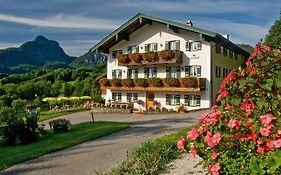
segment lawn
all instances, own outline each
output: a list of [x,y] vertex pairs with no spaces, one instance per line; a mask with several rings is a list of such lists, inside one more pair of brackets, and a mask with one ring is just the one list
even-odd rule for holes
[[63,149],[88,141],[93,140],[98,138],[121,130],[130,127],[129,123],[113,122],[88,122],[86,123],[82,123],[73,125],[71,131],[64,133],[55,134],[51,133],[48,135],[39,139],[40,140],[32,144],[24,145],[8,146],[4,146],[0,145],[0,171],[8,167],[21,162],[41,156],[59,150]]
[[65,115],[74,113],[79,112],[86,111],[90,111],[90,108],[80,108],[78,109],[71,109],[60,111],[46,111],[40,112],[39,119],[39,121],[41,121],[57,117]]

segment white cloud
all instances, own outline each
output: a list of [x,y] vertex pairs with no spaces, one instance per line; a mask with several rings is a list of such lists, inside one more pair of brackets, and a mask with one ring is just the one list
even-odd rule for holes
[[12,47],[18,47],[22,44],[21,43],[17,43],[9,42],[11,43],[7,42],[3,42],[1,43],[0,44],[0,50],[3,49],[9,48]]
[[11,15],[3,14],[0,13],[0,21],[12,22],[22,24],[39,27],[63,28],[69,29],[79,29],[102,30],[112,30],[118,27],[121,22],[122,21],[110,20],[106,19],[90,18],[79,15],[66,15],[62,13],[58,15],[40,19],[38,18],[32,18],[15,16]]

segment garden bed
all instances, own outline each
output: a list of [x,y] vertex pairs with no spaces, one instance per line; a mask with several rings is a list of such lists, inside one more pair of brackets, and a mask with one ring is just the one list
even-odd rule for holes
[[118,113],[131,114],[132,112],[132,110],[130,109],[114,108],[104,107],[92,107],[91,110],[91,112],[95,113],[93,114],[106,113]]

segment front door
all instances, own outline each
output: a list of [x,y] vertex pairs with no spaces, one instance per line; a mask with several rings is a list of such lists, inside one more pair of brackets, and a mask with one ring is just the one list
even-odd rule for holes
[[153,92],[147,92],[146,97],[146,109],[148,110],[149,109],[153,109],[154,107],[154,103],[153,105],[155,97],[155,93]]

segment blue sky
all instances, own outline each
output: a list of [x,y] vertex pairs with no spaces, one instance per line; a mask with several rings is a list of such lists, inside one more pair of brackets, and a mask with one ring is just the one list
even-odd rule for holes
[[254,45],[262,38],[266,35],[270,27],[279,16],[281,5],[281,0],[169,0],[78,0],[0,0],[0,48],[17,47],[27,41],[32,40],[38,35],[43,35],[49,39],[58,41],[68,55],[79,56],[85,53],[99,41],[137,13],[142,12],[180,22],[185,22],[191,19],[195,26],[217,32],[221,34],[229,34],[232,41],[236,43],[244,43]]

